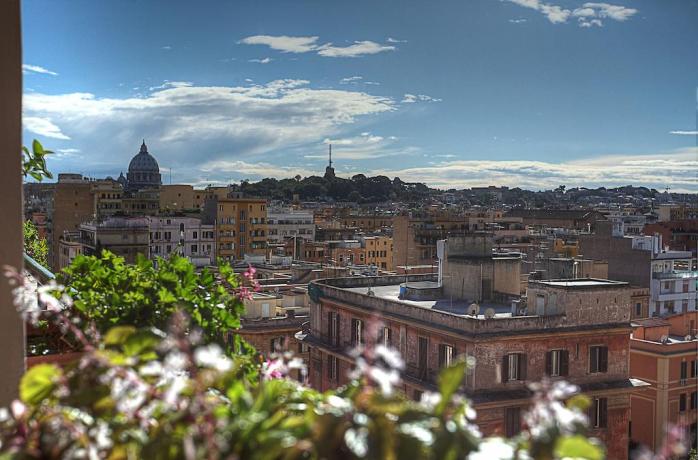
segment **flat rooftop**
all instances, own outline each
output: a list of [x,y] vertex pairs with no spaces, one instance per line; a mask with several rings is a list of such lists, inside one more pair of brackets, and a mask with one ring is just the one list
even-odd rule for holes
[[[480,303],[479,314],[476,316],[467,314],[470,306],[474,300],[443,298],[439,298],[419,300],[399,299],[401,283],[395,284],[370,287],[373,291],[375,297],[391,301],[398,302],[426,309],[434,310],[460,316],[467,316],[472,318],[485,319],[484,312],[489,308],[495,309],[495,317],[512,317],[510,305],[487,303]],[[343,290],[362,294],[368,294],[369,287],[350,287]],[[410,286],[418,285],[422,283],[430,283],[423,286],[425,287],[431,287],[431,283],[436,284],[432,282],[413,282],[409,282]]]
[[621,281],[589,278],[582,278],[578,279],[569,279],[547,280],[533,281],[529,284],[540,284],[553,287],[576,288],[614,287],[613,288],[628,286],[629,283]]

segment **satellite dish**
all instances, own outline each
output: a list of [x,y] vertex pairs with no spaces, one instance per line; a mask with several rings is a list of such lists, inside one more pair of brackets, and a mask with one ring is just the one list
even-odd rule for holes
[[685,341],[689,341],[692,340],[692,336],[689,334],[684,337]]
[[468,310],[468,314],[472,316],[476,316],[478,315],[480,310],[480,306],[476,303],[474,302],[469,306]]
[[660,339],[661,344],[662,343],[666,343],[668,340],[668,335],[662,335]]
[[486,319],[490,319],[494,317],[495,315],[495,310],[492,308],[487,308],[485,311],[484,315]]

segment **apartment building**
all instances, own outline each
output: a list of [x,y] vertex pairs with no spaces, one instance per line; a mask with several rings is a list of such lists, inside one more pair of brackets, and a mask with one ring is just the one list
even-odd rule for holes
[[605,220],[605,216],[598,211],[590,210],[568,210],[546,209],[514,209],[506,213],[506,217],[517,217],[522,218],[523,223],[527,225],[541,227],[557,227],[570,229],[583,230],[593,229],[597,221],[601,220]]
[[645,225],[643,232],[646,235],[653,235],[658,234],[662,236],[663,243],[671,249],[681,251],[691,251],[693,258],[698,257],[698,219],[694,220],[664,221]]
[[77,231],[82,223],[93,219],[95,214],[95,206],[91,182],[84,178],[79,174],[59,174],[55,189],[53,202],[52,235],[51,249],[49,258],[51,266],[54,271],[60,269],[59,256],[59,245],[65,231]]
[[267,215],[268,237],[269,242],[274,243],[282,243],[288,238],[300,238],[306,241],[315,241],[315,228],[312,212],[302,211],[289,209],[287,210],[268,210]]
[[350,349],[359,345],[380,342],[396,348],[407,362],[401,390],[410,397],[419,398],[423,391],[435,391],[438,371],[461,355],[474,358],[475,365],[467,374],[462,390],[473,402],[478,415],[476,422],[485,435],[513,436],[521,429],[521,415],[531,400],[527,383],[545,378],[564,379],[577,385],[593,400],[589,412],[592,435],[601,438],[608,448],[608,458],[627,459],[631,391],[644,383],[630,379],[628,360],[629,353],[631,290],[627,283],[592,279],[531,282],[528,288],[528,304],[485,302],[473,305],[473,299],[452,298],[444,293],[434,275],[402,275],[373,277],[328,279],[310,282],[309,289],[311,314],[309,329],[303,340],[310,346],[310,383],[319,390],[335,388],[348,382],[347,374],[353,361]]
[[147,218],[150,234],[150,257],[168,257],[174,252],[189,259],[196,266],[205,266],[215,264],[216,258],[216,247],[215,226],[211,224],[203,224],[200,218],[176,216],[149,216]]
[[92,191],[94,198],[94,214],[98,219],[107,217],[124,212],[123,205],[123,187],[118,181],[109,178],[102,180],[96,180],[92,182]]
[[580,250],[586,258],[608,261],[608,273],[610,278],[629,282],[637,286],[650,289],[650,315],[670,314],[696,310],[696,285],[698,281],[698,271],[693,269],[692,252],[668,250],[664,247],[661,235],[645,236],[613,236],[610,222],[599,222],[595,234],[580,235]]
[[391,237],[377,235],[379,236],[363,236],[359,238],[365,255],[364,263],[368,265],[374,266],[386,271],[394,271],[393,258],[393,238]]
[[470,229],[464,217],[446,214],[433,216],[416,217],[404,215],[393,217],[393,253],[394,257],[393,266],[426,265],[435,264],[437,259],[436,242],[445,238],[452,232],[465,232]]
[[80,241],[84,255],[99,255],[102,250],[107,250],[125,259],[126,263],[135,263],[139,254],[149,258],[149,224],[147,218],[141,217],[112,217],[100,222],[88,222],[79,225]]
[[122,197],[122,205],[124,214],[131,216],[144,216],[155,215],[159,212],[160,206],[160,193],[159,188],[145,188],[132,191]]
[[373,214],[350,214],[339,217],[339,221],[342,227],[347,228],[347,227],[356,228],[360,231],[365,232],[373,232],[392,228],[393,224],[393,218],[391,215]]
[[216,244],[217,256],[229,260],[243,260],[246,254],[253,255],[267,255],[267,235],[268,231],[267,218],[267,203],[265,199],[255,198],[233,197],[223,198],[213,193],[206,201],[204,207],[204,223],[209,224],[214,224],[216,229]]
[[664,204],[659,206],[657,212],[659,222],[669,221],[690,220],[698,220],[698,207],[692,205],[682,204]]
[[70,265],[75,258],[83,254],[83,246],[80,240],[80,231],[65,231],[59,240],[58,259],[58,263],[57,267],[58,271]]
[[652,384],[634,391],[631,397],[631,431],[630,435],[632,442],[644,445],[655,451],[660,448],[668,426],[675,424],[685,426],[687,441],[696,448],[696,425],[698,421],[698,326],[698,313],[692,312],[660,318],[650,318],[633,322],[634,327],[630,343],[630,371],[632,376]]

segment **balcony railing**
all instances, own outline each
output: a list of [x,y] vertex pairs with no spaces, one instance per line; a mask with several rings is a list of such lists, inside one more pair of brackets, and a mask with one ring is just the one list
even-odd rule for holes
[[653,279],[683,279],[698,278],[698,271],[673,271],[671,272],[653,272]]

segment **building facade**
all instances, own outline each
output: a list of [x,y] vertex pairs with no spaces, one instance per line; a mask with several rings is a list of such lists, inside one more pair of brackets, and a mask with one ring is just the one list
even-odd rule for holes
[[510,305],[502,306],[490,313],[470,315],[468,302],[455,302],[438,293],[431,297],[422,295],[420,300],[399,299],[401,290],[410,286],[438,285],[432,275],[397,276],[335,279],[315,281],[310,283],[311,315],[310,328],[304,340],[310,345],[309,375],[312,386],[322,391],[346,384],[353,360],[349,350],[357,346],[379,342],[397,348],[407,363],[401,390],[410,397],[419,398],[422,392],[435,390],[438,371],[459,356],[470,356],[476,363],[466,376],[462,390],[472,400],[477,411],[477,423],[485,435],[514,436],[521,428],[521,415],[531,401],[527,383],[545,378],[564,379],[578,385],[592,400],[590,411],[591,435],[599,437],[607,444],[608,458],[627,459],[630,412],[630,394],[640,383],[629,378],[630,289],[626,283],[602,280],[539,281],[529,284],[527,311],[520,316]]
[[112,217],[100,222],[92,222],[84,223],[79,226],[80,240],[85,255],[95,255],[99,256],[102,250],[108,250],[116,255],[124,258],[126,263],[135,263],[139,254],[147,258],[149,257],[149,227],[147,218],[137,217]]
[[196,266],[205,266],[215,264],[216,256],[216,249],[215,226],[211,224],[203,224],[200,218],[175,216],[149,216],[147,218],[150,234],[150,257],[169,257],[173,252],[187,258]]
[[216,229],[216,242],[217,256],[229,260],[243,260],[246,254],[251,255],[267,255],[267,235],[268,231],[267,218],[267,203],[265,199],[253,198],[222,198],[214,194],[206,202],[204,208],[204,222],[208,224],[214,224]]
[[655,451],[660,448],[669,426],[678,424],[685,428],[686,439],[691,446],[696,447],[696,424],[698,420],[698,331],[698,313],[692,312],[661,318],[651,318],[635,322],[630,344],[630,370],[632,376],[652,384],[634,391],[631,397],[631,441],[646,446]]
[[269,210],[267,214],[268,240],[273,243],[282,243],[288,238],[299,238],[308,241],[315,241],[315,228],[312,212],[308,212],[292,210]]

